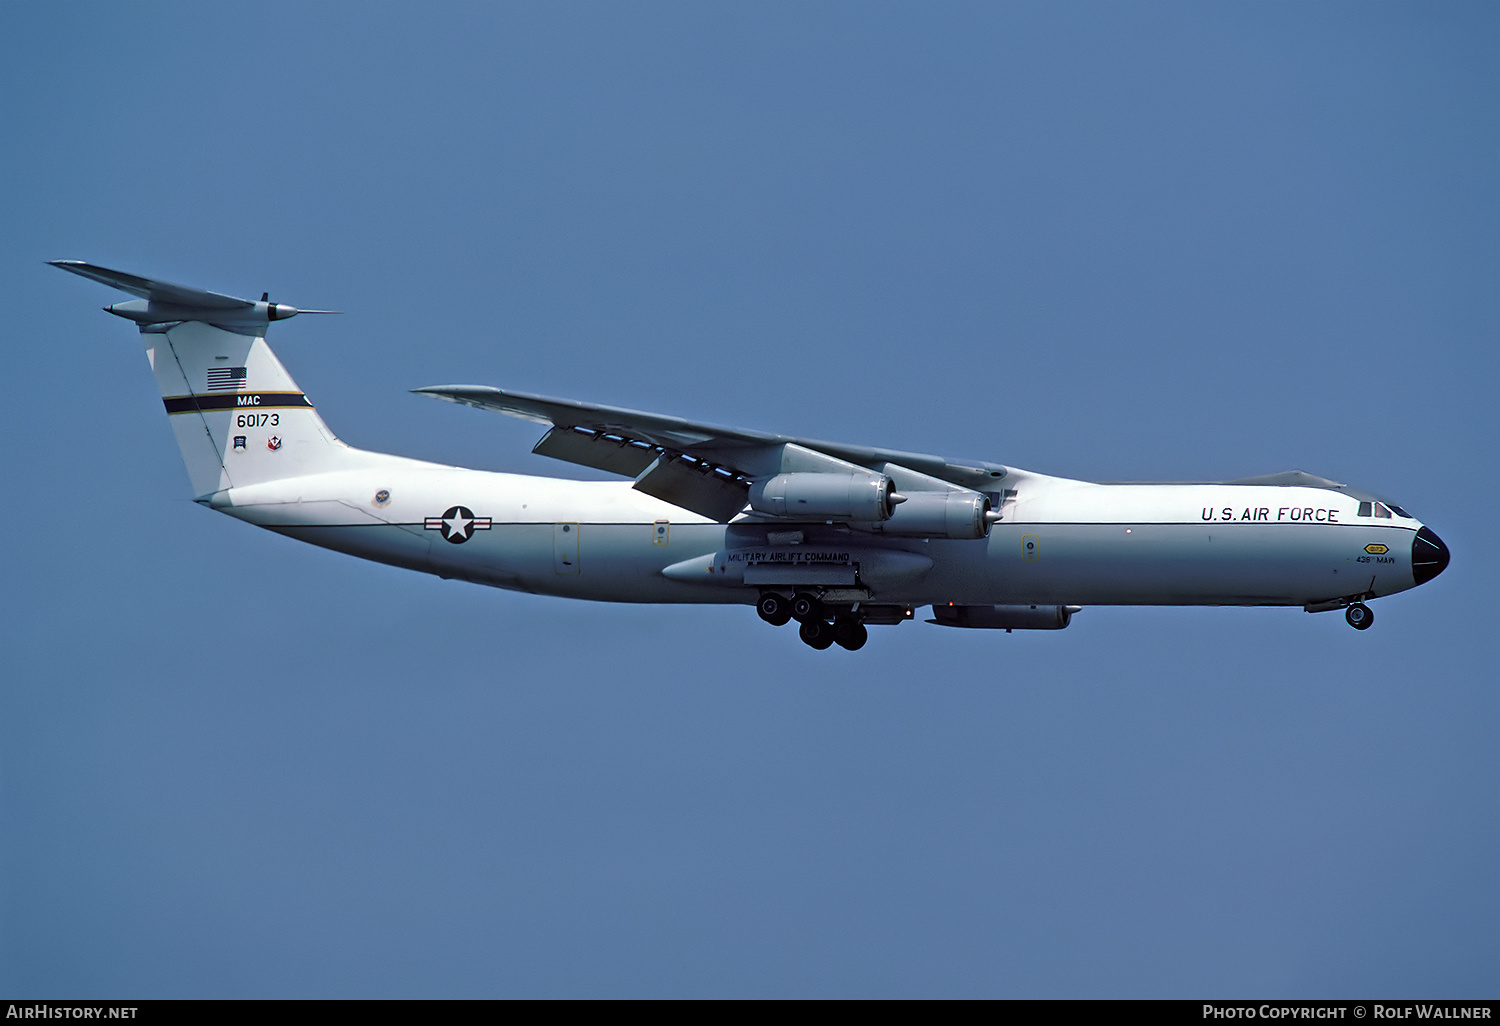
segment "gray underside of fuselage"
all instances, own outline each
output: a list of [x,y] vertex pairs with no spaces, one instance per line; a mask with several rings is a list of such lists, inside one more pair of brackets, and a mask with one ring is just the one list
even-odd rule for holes
[[[1344,597],[1385,595],[1415,586],[1410,561],[1412,530],[1395,526],[1308,524],[1049,524],[1001,523],[984,540],[962,541],[879,538],[833,525],[801,525],[803,547],[845,552],[856,566],[862,550],[901,550],[933,560],[927,572],[886,581],[862,571],[857,580],[872,602],[923,605],[930,603],[1124,605],[1302,605]],[[761,588],[718,578],[694,584],[662,577],[662,569],[696,557],[749,544],[774,547],[763,526],[673,523],[666,544],[655,544],[652,524],[583,523],[571,525],[576,554],[564,546],[563,524],[495,523],[456,545],[420,525],[277,526],[270,528],[303,541],[396,566],[506,589],[592,600],[645,603],[754,603]],[[1366,545],[1387,547],[1385,558],[1367,556]]]

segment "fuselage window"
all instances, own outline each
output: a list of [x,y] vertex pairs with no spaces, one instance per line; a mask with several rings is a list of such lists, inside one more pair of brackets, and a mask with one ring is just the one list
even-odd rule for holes
[[1364,517],[1370,517],[1372,514],[1372,509],[1373,503],[1368,501],[1359,503],[1358,512],[1357,516]]

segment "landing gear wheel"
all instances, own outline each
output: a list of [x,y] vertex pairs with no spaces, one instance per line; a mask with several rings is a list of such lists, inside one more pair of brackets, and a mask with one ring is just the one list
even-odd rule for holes
[[821,620],[810,620],[802,623],[799,629],[799,635],[802,641],[811,647],[818,650],[826,650],[834,643],[833,629],[829,624]]
[[863,623],[856,619],[850,618],[840,618],[834,621],[832,628],[832,636],[834,641],[842,647],[850,651],[855,651],[863,647],[868,639],[868,632]]
[[821,620],[823,616],[822,604],[814,594],[803,592],[795,594],[790,605],[791,617],[804,624],[815,620]]
[[783,596],[775,593],[768,593],[760,597],[757,607],[757,612],[762,619],[773,626],[782,626],[790,621],[792,614],[790,601]]
[[1367,630],[1373,625],[1373,612],[1364,603],[1355,603],[1346,608],[1346,620],[1350,626],[1358,630]]

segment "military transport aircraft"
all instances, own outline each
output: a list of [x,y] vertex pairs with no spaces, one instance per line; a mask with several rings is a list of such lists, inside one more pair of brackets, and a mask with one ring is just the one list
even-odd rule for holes
[[631,478],[629,482],[585,482],[463,469],[351,448],[334,437],[264,341],[268,324],[310,311],[175,285],[73,260],[53,265],[138,297],[104,309],[138,325],[198,503],[287,536],[379,562],[502,588],[608,602],[751,604],[773,626],[798,621],[802,640],[815,649],[863,647],[869,624],[898,624],[930,605],[934,625],[985,629],[1059,629],[1085,604],[1299,606],[1310,612],[1344,609],[1349,625],[1366,630],[1374,620],[1366,601],[1426,583],[1448,566],[1449,551],[1437,535],[1392,501],[1300,471],[1214,483],[1096,483],[1052,477],[995,464],[790,437],[482,386],[430,386],[415,392],[548,425],[533,452]]

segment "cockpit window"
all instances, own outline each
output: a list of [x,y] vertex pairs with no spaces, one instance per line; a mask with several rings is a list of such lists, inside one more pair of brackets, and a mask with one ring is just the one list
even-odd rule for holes
[[1394,515],[1409,519],[1415,519],[1399,506],[1375,501],[1364,501],[1359,503],[1357,515],[1361,517],[1372,517],[1384,519],[1390,519]]

